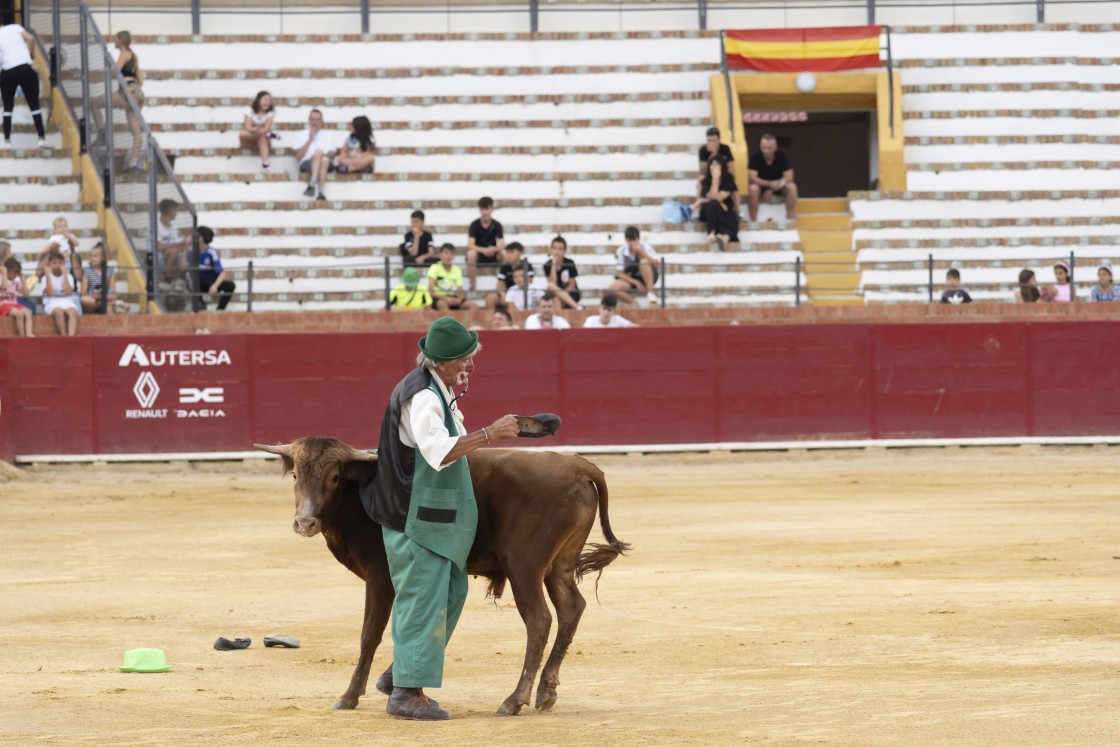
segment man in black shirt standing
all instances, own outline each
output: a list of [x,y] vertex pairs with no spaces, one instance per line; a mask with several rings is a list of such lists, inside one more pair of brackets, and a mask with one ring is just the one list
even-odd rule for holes
[[470,224],[467,246],[467,261],[468,291],[476,288],[477,268],[478,263],[491,264],[499,264],[504,258],[505,243],[502,225],[497,221],[492,219],[493,201],[490,197],[481,197],[478,202],[481,217]]
[[760,201],[769,198],[773,195],[784,197],[786,205],[787,220],[793,221],[796,215],[797,193],[791,161],[786,153],[778,149],[776,138],[771,134],[763,134],[760,143],[760,148],[751,155],[748,164],[749,183],[748,206],[751,221],[757,221]]
[[[699,148],[698,155],[699,173],[697,187],[697,199],[704,198],[699,184],[708,176],[708,163],[714,156],[722,163],[724,172],[733,175],[733,156],[729,146],[720,142],[720,130],[716,127],[710,127],[706,132],[706,143]],[[737,191],[732,194],[732,200],[737,214],[740,207],[740,197]]]

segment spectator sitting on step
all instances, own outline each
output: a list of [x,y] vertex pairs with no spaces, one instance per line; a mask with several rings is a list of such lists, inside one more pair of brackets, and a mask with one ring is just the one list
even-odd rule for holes
[[538,306],[538,312],[531,315],[526,319],[524,328],[528,330],[547,329],[570,329],[571,325],[565,318],[556,314],[557,306],[555,295],[547,291],[540,299]]
[[584,328],[622,328],[639,326],[617,314],[618,298],[612,293],[608,292],[601,298],[599,313],[588,317],[583,324]]
[[534,271],[531,263],[524,259],[524,249],[522,243],[514,241],[507,244],[504,253],[505,262],[500,265],[497,275],[496,291],[487,294],[486,303],[488,307],[493,307],[504,302],[505,296],[509,289],[515,286],[513,271],[518,267],[528,267],[528,282],[532,282],[534,278]]
[[73,274],[76,281],[81,279],[80,263],[79,268],[75,273],[73,259],[79,244],[78,239],[69,229],[67,218],[60,216],[55,218],[52,224],[52,233],[42,251],[35,275],[40,278],[44,276],[47,270],[47,263],[50,252],[57,251],[64,257],[67,272]]
[[430,266],[428,270],[428,292],[433,300],[432,308],[440,311],[451,310],[465,310],[475,308],[475,303],[466,300],[461,269],[453,264],[456,249],[451,243],[446,243],[441,246],[439,254],[440,261]]
[[425,265],[434,263],[439,261],[438,253],[434,247],[432,234],[426,230],[424,225],[425,215],[422,211],[416,210],[411,213],[409,227],[405,232],[403,241],[399,246],[400,251],[404,265]]
[[19,261],[12,257],[7,257],[3,263],[5,279],[0,286],[0,316],[9,316],[13,319],[17,336],[28,337],[34,337],[32,326],[33,322],[33,312],[22,304],[21,300],[24,295],[22,274],[22,269]]
[[777,141],[774,135],[767,133],[762,136],[759,149],[752,154],[748,162],[749,185],[748,200],[748,209],[751,222],[757,221],[759,205],[762,200],[768,200],[772,196],[784,197],[786,206],[787,220],[795,220],[798,192],[794,180],[793,168],[788,155],[777,147]]
[[56,330],[60,336],[76,336],[80,308],[79,297],[71,276],[66,270],[65,259],[59,251],[52,251],[48,256],[48,267],[43,294],[44,310],[52,317]]
[[297,134],[293,143],[300,173],[310,174],[309,182],[303,194],[307,197],[315,197],[319,200],[326,200],[323,189],[332,159],[336,154],[329,132],[324,129],[324,118],[320,109],[313,109],[309,116],[309,126]]
[[519,311],[529,311],[537,308],[545,293],[542,289],[531,285],[531,280],[526,274],[524,268],[516,265],[513,269],[513,284],[506,292],[504,298],[505,305]]
[[478,264],[498,264],[504,259],[505,243],[502,224],[492,218],[493,200],[489,197],[481,197],[478,202],[481,217],[473,221],[469,226],[467,248],[467,267],[469,290],[475,290]]
[[722,251],[728,248],[730,243],[738,242],[739,216],[735,208],[732,196],[737,190],[734,177],[718,157],[713,157],[708,163],[708,173],[701,183],[701,197],[692,205],[693,212],[699,211],[702,220],[706,225],[708,244],[715,242],[717,250]]
[[1107,264],[1103,264],[1098,267],[1098,283],[1092,287],[1091,294],[1091,301],[1096,302],[1109,302],[1120,300],[1120,289],[1114,285],[1111,267]]
[[270,156],[271,140],[278,137],[273,130],[275,111],[270,92],[260,90],[251,104],[249,112],[245,115],[242,129],[239,134],[240,146],[244,148],[256,148],[261,158],[261,167],[266,173],[270,167]]
[[334,164],[336,171],[341,174],[354,173],[374,174],[375,146],[371,122],[366,116],[358,116],[353,119],[349,127],[350,133],[339,152]]
[[1019,287],[1016,293],[1017,300],[1022,303],[1038,303],[1041,297],[1041,294],[1037,286],[1037,279],[1035,273],[1029,269],[1022,269],[1019,274]]
[[559,235],[552,239],[549,250],[550,259],[546,261],[543,267],[543,271],[547,279],[547,289],[555,295],[564,307],[580,310],[584,307],[580,306],[581,292],[577,285],[578,270],[574,261],[566,256],[567,241]]
[[1056,280],[1055,285],[1044,290],[1042,294],[1042,300],[1066,303],[1074,301],[1074,295],[1072,286],[1069,281],[1070,277],[1070,272],[1069,265],[1063,261],[1059,261],[1054,266],[1054,272]]
[[494,330],[509,329],[518,329],[517,325],[514,324],[512,316],[507,306],[499,305],[493,309],[492,319],[490,328]]
[[159,219],[157,223],[157,248],[161,255],[162,266],[160,277],[162,281],[169,282],[184,278],[189,265],[188,253],[190,245],[190,236],[179,238],[178,228],[175,224],[180,204],[171,199],[165,199],[158,202]]
[[[222,311],[226,309],[236,288],[235,283],[229,279],[227,274],[223,267],[217,251],[212,245],[214,238],[214,233],[212,229],[206,226],[200,226],[198,230],[199,242],[199,265],[198,272],[200,293],[208,293],[218,298],[217,310]],[[200,297],[199,302],[200,310],[205,310],[205,304]]]
[[[698,154],[699,164],[699,173],[697,181],[697,198],[705,197],[705,192],[702,188],[702,183],[709,173],[708,162],[714,157],[719,159],[723,165],[726,172],[730,174],[734,174],[733,163],[733,155],[728,145],[720,143],[720,130],[716,127],[710,127],[706,133],[706,144],[700,147]],[[732,193],[732,198],[736,215],[740,209],[740,198],[737,190]]]
[[[113,282],[115,274],[115,268],[108,266],[105,250],[102,242],[98,242],[90,249],[88,266],[84,270],[80,285],[81,291],[80,299],[84,315],[96,313],[102,314],[112,313],[117,299],[115,294]],[[103,288],[106,292],[106,305],[102,305],[102,295]]]
[[432,299],[426,287],[421,284],[420,271],[414,266],[406,266],[401,273],[400,282],[391,292],[389,298],[390,310],[397,311],[422,310],[432,306]]
[[947,288],[942,294],[940,300],[940,304],[954,304],[954,305],[971,303],[972,300],[968,292],[960,287],[960,271],[954,268],[952,268],[946,271],[946,282]]
[[660,276],[658,255],[652,246],[640,240],[640,233],[638,227],[630,226],[625,231],[625,243],[619,247],[616,253],[616,280],[609,288],[623,303],[636,304],[638,299],[645,298],[654,287]]

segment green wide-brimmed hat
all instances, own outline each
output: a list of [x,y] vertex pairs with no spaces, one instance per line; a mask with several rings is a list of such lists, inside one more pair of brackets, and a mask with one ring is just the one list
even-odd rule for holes
[[473,352],[478,346],[478,332],[471,331],[454,317],[444,317],[437,320],[430,325],[427,335],[419,340],[419,348],[427,357],[435,361],[450,361],[465,357]]
[[414,286],[420,281],[420,274],[417,268],[413,267],[406,267],[401,274],[401,282],[407,286]]
[[159,649],[142,648],[126,651],[124,657],[124,663],[117,668],[122,672],[137,673],[160,673],[170,671],[171,667],[167,664],[164,652]]

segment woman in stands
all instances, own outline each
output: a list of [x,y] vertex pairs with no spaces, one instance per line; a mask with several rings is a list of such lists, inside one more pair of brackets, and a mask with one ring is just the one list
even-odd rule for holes
[[1037,303],[1040,299],[1041,295],[1037,285],[1037,279],[1034,272],[1028,269],[1023,269],[1019,274],[1019,288],[1016,294],[1017,300],[1022,303]]
[[0,14],[0,87],[0,97],[3,103],[3,149],[11,148],[12,121],[16,92],[21,89],[30,109],[38,135],[38,146],[42,147],[45,143],[45,131],[39,104],[39,78],[32,66],[35,38],[18,24],[7,24],[4,14]]
[[[115,38],[115,46],[119,53],[117,65],[122,78],[138,109],[144,105],[144,95],[142,89],[143,80],[138,63],[138,58],[131,48],[131,34],[127,31],[119,31]],[[139,160],[141,148],[143,144],[142,130],[139,118],[128,103],[124,92],[118,89],[113,92],[111,98],[113,106],[123,110],[132,136],[127,171],[141,171]],[[105,101],[102,97],[92,99],[90,105],[99,131],[93,135],[94,144],[105,142]]]
[[732,195],[738,191],[733,175],[727,170],[726,165],[718,156],[714,156],[707,162],[707,175],[701,182],[701,196],[693,205],[693,211],[700,210],[701,219],[706,225],[709,243],[715,242],[718,250],[723,251],[733,242],[738,242],[739,217],[734,205]]
[[1092,302],[1110,302],[1120,300],[1120,289],[1114,285],[1112,271],[1110,266],[1106,264],[1101,264],[1098,269],[1098,284],[1092,287],[1091,296]]
[[350,125],[350,135],[343,145],[335,163],[335,167],[338,173],[374,173],[375,147],[370,119],[364,116],[358,116],[353,119]]
[[250,107],[250,111],[246,114],[243,123],[243,128],[239,134],[241,148],[256,148],[261,158],[261,167],[263,171],[267,172],[270,166],[270,139],[278,139],[278,135],[272,131],[275,115],[275,110],[269,91],[260,91],[256,96]]

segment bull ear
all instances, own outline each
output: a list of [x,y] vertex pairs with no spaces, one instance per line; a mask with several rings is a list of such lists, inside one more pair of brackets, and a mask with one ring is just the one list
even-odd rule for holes
[[260,444],[253,444],[254,448],[269,453],[291,458],[291,444],[285,444],[272,446]]

